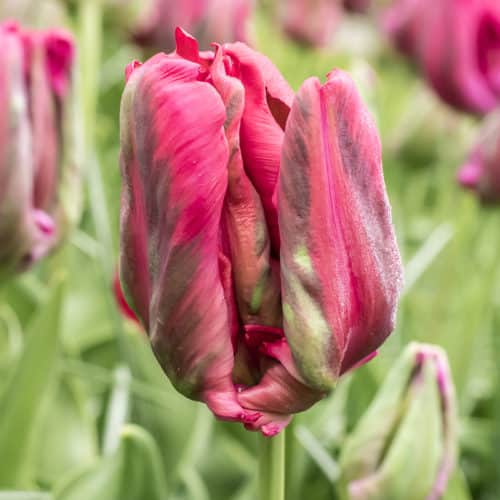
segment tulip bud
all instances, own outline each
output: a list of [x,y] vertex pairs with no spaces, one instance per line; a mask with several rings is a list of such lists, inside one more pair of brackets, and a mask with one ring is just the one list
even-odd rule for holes
[[5,192],[1,199],[0,210],[2,214],[0,230],[2,241],[8,242],[2,250],[0,258],[1,273],[6,275],[24,269],[47,253],[61,238],[67,223],[69,211],[78,212],[78,198],[72,189],[70,203],[64,204],[69,186],[77,185],[78,165],[69,152],[72,146],[67,138],[68,131],[67,120],[73,53],[73,43],[67,34],[56,31],[39,32],[22,30],[12,23],[0,25],[0,36],[5,49],[1,55],[4,71],[1,77],[0,99],[8,113],[4,120],[0,137],[0,175]]
[[139,45],[161,51],[170,52],[175,49],[175,28],[179,26],[197,35],[203,48],[208,49],[212,41],[217,40],[222,42],[243,41],[247,42],[251,39],[249,22],[253,11],[253,0],[184,0],[180,2],[173,0],[152,0],[145,4],[141,2],[142,9],[137,26],[133,33],[134,39]]
[[332,41],[333,35],[341,17],[341,10],[340,3],[335,0],[280,0],[278,3],[278,14],[280,21],[285,33],[292,39],[298,42],[317,47],[323,47],[328,45]]
[[500,4],[495,0],[473,0],[465,2],[461,0],[443,0],[437,3],[430,0],[396,0],[395,4],[387,11],[384,17],[385,28],[400,49],[415,60],[434,89],[445,102],[461,110],[477,113],[485,113],[493,109],[500,101],[500,88],[498,48],[500,41]]
[[[142,65],[134,62],[126,69],[127,83],[121,106],[121,165],[123,184],[121,223],[121,280],[126,295],[149,335],[157,358],[176,388],[186,396],[205,402],[217,417],[242,422],[247,428],[274,436],[290,421],[292,414],[309,408],[332,388],[340,374],[372,355],[392,327],[400,270],[380,168],[380,156],[375,132],[351,80],[338,74],[338,101],[330,96],[323,105],[343,126],[338,131],[319,106],[307,106],[308,85],[296,96],[269,60],[241,43],[216,46],[214,53],[200,52],[196,40],[178,28],[176,54],[158,54]],[[297,289],[305,278],[288,260],[298,255],[304,265],[316,242],[321,250],[311,266],[311,280],[322,278],[322,284],[310,287],[311,297]],[[330,195],[339,199],[334,208],[310,186],[310,176],[322,170],[315,162],[321,162],[325,176],[342,180],[328,187]],[[315,230],[323,217],[333,217],[324,238]],[[320,144],[312,130],[336,139]],[[301,333],[314,343],[302,352]],[[328,376],[318,378],[312,364]],[[300,113],[308,109],[305,129]],[[346,228],[357,224],[357,236]],[[308,323],[300,318],[313,312]],[[306,222],[312,224],[312,231],[303,229]]]
[[438,500],[444,493],[456,459],[457,422],[454,389],[445,352],[440,347],[414,343],[409,345],[390,372],[375,398],[344,445],[341,458],[342,485],[349,500],[388,500],[404,498],[410,500]]
[[[34,211],[31,201],[33,183],[31,157],[31,140],[29,132],[28,105],[25,95],[24,82],[23,45],[14,27],[0,26],[0,45],[4,48],[0,53],[2,71],[0,75],[0,101],[5,109],[0,122],[0,236],[2,243],[0,251],[0,268],[2,277],[21,268],[31,259],[32,251],[36,247],[38,253],[43,253],[50,240],[50,225],[49,218]],[[46,222],[39,227],[38,220]]]
[[459,182],[462,186],[475,192],[483,203],[492,203],[500,201],[500,111],[493,111],[487,118],[480,132],[478,141],[467,161],[460,169],[457,177]]

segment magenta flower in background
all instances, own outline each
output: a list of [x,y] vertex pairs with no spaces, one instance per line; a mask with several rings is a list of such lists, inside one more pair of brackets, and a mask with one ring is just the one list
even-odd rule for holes
[[242,41],[247,43],[251,41],[250,24],[254,8],[254,0],[185,0],[181,2],[174,0],[151,0],[143,12],[133,33],[134,41],[143,46],[158,51],[170,52],[175,49],[174,31],[177,26],[181,26],[195,35],[203,49],[208,49],[213,40],[224,42]]
[[449,104],[461,110],[482,114],[491,111],[500,101],[500,3],[496,0],[396,0],[394,4],[384,15],[384,27],[399,48],[417,62],[426,78],[442,99]]
[[278,8],[278,19],[285,33],[292,39],[298,42],[313,46],[320,47],[327,46],[332,40],[333,36],[341,17],[342,12],[339,0],[278,0],[277,4]]
[[121,168],[123,180],[121,223],[121,281],[132,306],[149,335],[157,358],[177,390],[191,398],[204,401],[218,418],[242,422],[248,428],[273,436],[289,423],[292,413],[304,411],[328,393],[344,372],[371,358],[392,329],[401,281],[401,265],[382,176],[380,143],[376,128],[351,79],[338,69],[329,74],[325,85],[311,77],[295,95],[270,60],[241,43],[217,46],[214,52],[199,52],[196,40],[178,28],[176,54],[158,54],[143,64],[130,64],[121,109]]
[[458,181],[462,186],[475,192],[483,203],[490,203],[500,201],[500,111],[496,110],[487,117],[484,125],[480,131],[478,141],[471,153],[468,160],[460,169],[457,176]]
[[70,119],[71,78],[74,59],[74,46],[70,35],[59,30],[51,30],[43,32],[20,29],[14,22],[0,25],[2,72],[0,76],[0,101],[6,111],[0,121],[0,191],[0,238],[3,243],[0,252],[0,266],[2,274],[9,274],[23,269],[42,257],[58,242],[77,205],[77,198],[70,192],[77,176],[72,156],[75,148],[70,143],[74,131]]

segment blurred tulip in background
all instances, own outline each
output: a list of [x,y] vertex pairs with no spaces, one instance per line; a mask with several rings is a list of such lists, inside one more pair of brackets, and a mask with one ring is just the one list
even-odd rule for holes
[[277,5],[279,22],[287,36],[296,41],[308,45],[322,47],[330,44],[341,17],[342,11],[341,6],[338,0],[278,0]]
[[254,0],[184,0],[180,2],[173,0],[152,0],[142,4],[137,25],[133,32],[133,38],[138,44],[155,51],[170,52],[175,49],[174,31],[177,25],[195,34],[202,48],[207,50],[213,41],[226,42],[240,41],[248,42],[252,39],[250,22],[254,7]]
[[483,126],[479,133],[479,138],[469,157],[468,161],[461,167],[458,173],[458,181],[462,186],[475,192],[483,203],[490,203],[500,201],[500,111],[498,110],[493,112],[487,117]]
[[0,268],[2,275],[23,270],[42,257],[60,241],[65,232],[78,216],[78,162],[75,156],[76,150],[72,103],[72,74],[75,55],[73,41],[69,34],[60,30],[36,31],[22,29],[14,23],[5,23],[0,27],[2,68],[0,79],[0,99],[3,107],[6,111],[1,122],[0,137],[1,177],[0,236],[3,243],[0,252]]
[[500,3],[496,0],[396,0],[383,16],[385,28],[397,47],[415,61],[431,85],[444,101],[460,110],[482,114],[490,111],[500,102]]
[[457,422],[455,392],[446,354],[442,349],[436,346],[412,343],[406,349],[391,370],[370,406],[346,441],[342,453],[341,464],[348,500],[437,500],[442,497],[456,461]]

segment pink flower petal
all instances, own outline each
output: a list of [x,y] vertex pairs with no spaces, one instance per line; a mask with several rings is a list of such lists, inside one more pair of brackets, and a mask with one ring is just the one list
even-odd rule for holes
[[273,200],[278,178],[281,148],[284,134],[283,129],[293,97],[293,92],[281,75],[268,58],[254,51],[243,44],[237,43],[225,46],[225,51],[231,58],[233,62],[233,75],[240,79],[245,89],[245,106],[241,124],[241,149],[244,161],[244,168],[261,199],[265,213],[273,251],[277,254],[279,247],[279,235],[277,215],[277,208]]
[[351,79],[342,71],[333,71],[323,87],[315,77],[307,80],[298,93],[288,120],[283,148],[278,201],[280,218],[282,287],[285,333],[301,375],[311,386],[321,390],[330,390],[339,376],[375,350],[392,331],[401,281],[401,263],[392,225],[390,211],[383,179],[379,138],[374,124]]
[[226,118],[225,129],[229,147],[228,178],[228,188],[223,213],[224,230],[227,237],[234,278],[234,284],[240,317],[243,323],[255,323],[276,326],[281,326],[280,295],[280,286],[276,268],[271,261],[270,252],[270,243],[265,216],[261,201],[254,187],[250,181],[243,167],[243,161],[240,145],[240,125],[244,110],[245,94],[243,86],[237,79],[226,74],[222,48],[218,48],[216,57],[211,67],[212,80],[226,107]]
[[122,278],[137,311],[147,328],[158,360],[178,390],[189,397],[204,400],[216,415],[223,419],[244,420],[250,416],[238,404],[231,376],[234,360],[230,323],[220,271],[219,248],[219,226],[227,183],[228,146],[223,127],[226,116],[223,102],[211,84],[198,81],[199,65],[182,59],[159,55],[135,70],[128,82],[122,102],[122,147],[121,162],[124,181],[121,228],[122,240],[121,270]]

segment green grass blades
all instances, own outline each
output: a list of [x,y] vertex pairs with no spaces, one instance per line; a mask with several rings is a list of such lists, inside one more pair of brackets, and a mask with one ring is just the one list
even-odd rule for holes
[[91,466],[77,472],[71,477],[66,478],[56,489],[55,500],[136,500],[140,498],[151,500],[164,500],[167,496],[167,487],[162,468],[161,456],[157,446],[150,434],[140,427],[133,425],[127,425],[122,428],[120,441],[118,449],[113,453],[104,457]]
[[63,298],[64,285],[62,278],[56,278],[52,291],[46,302],[40,305],[37,315],[27,329],[24,348],[12,371],[0,401],[0,449],[3,457],[9,457],[3,461],[0,470],[0,487],[18,488],[30,486],[34,478],[33,446],[39,434],[40,417],[48,397],[55,372],[59,346],[59,330],[61,306]]
[[54,500],[52,494],[37,492],[13,491],[0,491],[0,500]]

